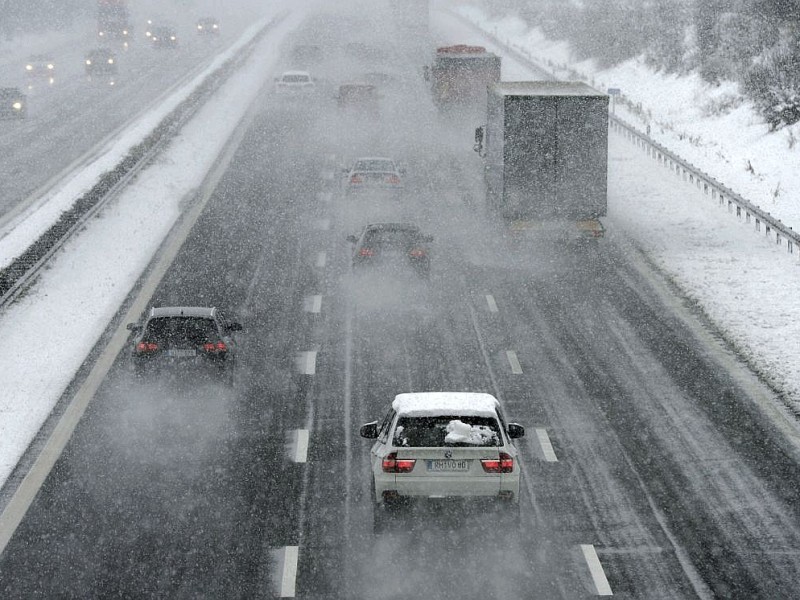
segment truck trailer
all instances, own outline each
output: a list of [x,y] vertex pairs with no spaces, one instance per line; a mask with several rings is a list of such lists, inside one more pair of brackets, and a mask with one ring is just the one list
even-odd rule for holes
[[426,72],[426,77],[430,82],[434,101],[441,107],[453,105],[462,105],[481,106],[485,102],[487,85],[501,81],[501,58],[480,46],[456,45],[437,48],[434,55],[433,64]]
[[484,158],[484,174],[488,206],[508,222],[512,231],[539,230],[569,223],[581,236],[601,237],[604,229],[598,218],[607,214],[608,96],[581,82],[535,81],[498,83],[488,86],[486,124],[476,130],[475,150]]

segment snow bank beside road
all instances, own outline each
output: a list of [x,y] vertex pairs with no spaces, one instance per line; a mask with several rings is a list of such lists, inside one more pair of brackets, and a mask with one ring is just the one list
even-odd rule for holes
[[[298,10],[275,28],[258,46],[247,64],[227,82],[184,128],[156,163],[143,172],[121,196],[88,224],[85,232],[69,242],[30,292],[7,310],[0,319],[0,332],[6,348],[21,349],[16,353],[5,352],[3,368],[0,372],[0,389],[5,390],[0,400],[0,486],[4,483],[68,385],[181,213],[181,202],[191,195],[214,164],[228,139],[272,73],[282,40],[297,27],[302,15]],[[283,8],[276,6],[272,8],[276,13]]]

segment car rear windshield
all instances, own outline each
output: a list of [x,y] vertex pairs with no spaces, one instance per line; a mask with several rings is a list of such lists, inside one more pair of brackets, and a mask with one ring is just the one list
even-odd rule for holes
[[305,75],[294,74],[292,75],[285,75],[282,77],[283,82],[294,83],[304,83],[310,80],[309,76]]
[[216,324],[213,319],[198,317],[157,317],[149,320],[144,337],[145,341],[174,346],[196,346],[219,341],[219,335]]
[[365,243],[371,246],[382,247],[390,247],[407,248],[415,245],[420,242],[419,236],[416,232],[410,231],[396,231],[386,230],[384,231],[376,231],[368,232],[365,238]]
[[378,159],[380,160],[357,160],[354,166],[354,171],[367,171],[390,172],[395,172],[395,167],[392,161]]
[[426,417],[400,417],[395,428],[393,442],[394,446],[401,447],[495,447],[503,444],[498,423],[496,419],[489,417],[467,416],[440,416]]

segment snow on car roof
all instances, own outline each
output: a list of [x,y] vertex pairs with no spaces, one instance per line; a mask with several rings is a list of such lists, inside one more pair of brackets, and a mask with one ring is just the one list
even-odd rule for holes
[[301,75],[310,77],[310,73],[308,71],[292,70],[288,70],[290,71],[285,71],[283,74],[284,76],[289,75],[299,76]]
[[410,416],[414,417],[443,415],[452,416],[477,416],[496,417],[498,402],[496,398],[490,394],[484,393],[452,392],[426,392],[424,393],[403,393],[396,396],[392,405],[393,410],[401,416]]

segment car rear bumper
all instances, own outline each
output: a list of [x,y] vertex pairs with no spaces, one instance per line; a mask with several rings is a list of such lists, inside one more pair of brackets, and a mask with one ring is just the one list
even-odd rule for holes
[[474,499],[482,498],[499,500],[519,497],[520,480],[518,474],[511,474],[500,476],[493,476],[462,478],[447,476],[434,476],[416,477],[388,475],[375,477],[375,493],[377,502],[383,502],[387,497],[398,501],[407,500],[437,500],[457,498]]

